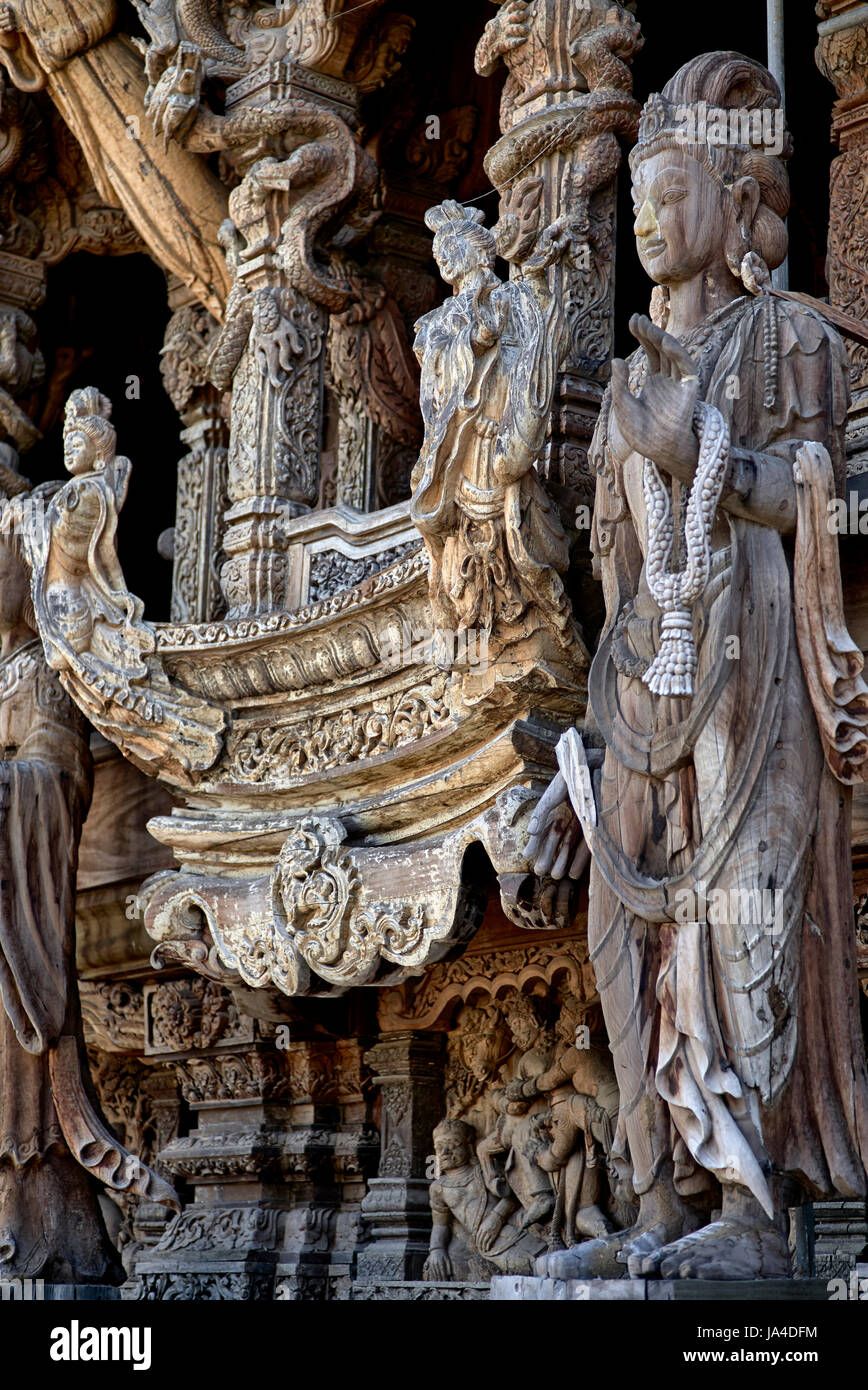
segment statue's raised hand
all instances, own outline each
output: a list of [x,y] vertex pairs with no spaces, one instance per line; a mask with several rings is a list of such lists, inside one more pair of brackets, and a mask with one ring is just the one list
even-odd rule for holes
[[561,879],[568,875],[572,880],[580,877],[589,860],[589,853],[578,818],[573,808],[565,778],[559,771],[537,805],[528,826],[529,837],[526,847],[526,854],[537,877]]
[[612,362],[612,413],[618,433],[631,450],[650,459],[673,476],[688,484],[692,481],[699,453],[698,440],[693,427],[694,412],[699,392],[699,383],[695,362],[677,340],[643,316],[634,316],[630,323],[631,331],[646,352],[649,371],[639,394],[631,392],[627,364],[618,358]]

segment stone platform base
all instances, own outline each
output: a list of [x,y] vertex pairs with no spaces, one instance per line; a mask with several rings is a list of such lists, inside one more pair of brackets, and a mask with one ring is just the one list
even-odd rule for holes
[[0,1302],[83,1301],[113,1301],[122,1299],[121,1291],[118,1287],[106,1285],[81,1285],[45,1282],[41,1280],[18,1279],[0,1280]]
[[[357,1281],[352,1288],[352,1301],[485,1301],[490,1297],[488,1284],[422,1282],[374,1281]],[[524,1282],[506,1279],[506,1283]]]
[[629,1301],[633,1302],[696,1301],[794,1301],[829,1301],[830,1296],[826,1280],[782,1280],[726,1281],[630,1279],[618,1280],[594,1279],[562,1279],[500,1275],[492,1278],[490,1296],[491,1301]]

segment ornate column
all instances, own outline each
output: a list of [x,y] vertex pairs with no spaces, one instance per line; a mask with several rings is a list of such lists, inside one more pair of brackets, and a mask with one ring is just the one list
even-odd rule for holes
[[218,981],[186,977],[145,987],[146,1051],[174,1068],[181,1092],[197,1121],[190,1133],[167,1144],[159,1156],[166,1169],[193,1189],[194,1198],[154,1247],[141,1253],[134,1270],[142,1298],[321,1300],[348,1296],[352,1262],[360,1239],[360,1207],[365,1180],[375,1165],[378,1145],[362,1091],[362,1049],[357,1041],[308,1036],[312,1030],[288,1010],[270,1009],[267,1000],[258,1004],[259,1018],[247,1016]]
[[[832,131],[840,150],[831,167],[827,272],[831,303],[862,319],[868,317],[868,5],[852,0],[824,0],[816,6],[821,19],[817,55],[818,67],[835,87],[838,97],[833,108]],[[851,477],[868,472],[868,349],[849,341],[847,345],[851,360],[853,397],[848,428],[848,471]]]
[[559,378],[550,441],[540,470],[559,497],[566,522],[578,501],[589,502],[593,493],[587,471],[587,452],[613,351],[614,257],[616,178],[621,158],[618,136],[634,139],[638,114],[628,62],[644,43],[636,20],[623,6],[603,0],[530,0],[521,14],[504,5],[488,24],[476,51],[476,70],[487,76],[503,61],[509,72],[501,103],[501,137],[484,160],[487,174],[501,195],[498,248],[517,274],[543,228],[565,217],[573,234],[570,252],[553,270],[554,291],[567,313],[569,345]]
[[382,1102],[381,1151],[377,1178],[371,1179],[361,1210],[371,1227],[372,1242],[358,1253],[357,1276],[361,1282],[420,1280],[428,1251],[431,1223],[428,1195],[431,1177],[432,1130],[443,1116],[445,1041],[443,1034],[410,1030],[382,1035],[380,1041],[364,1055],[374,1074],[374,1084],[379,1088]]
[[[837,99],[833,108],[832,133],[841,151],[831,166],[827,272],[830,302],[860,319],[868,319],[868,5],[854,0],[822,0],[816,7],[821,20],[816,58],[819,68],[836,89]],[[814,1204],[813,1218],[815,1270],[819,1278],[848,1277],[868,1239],[868,1211],[864,1202],[833,1201]],[[860,497],[868,496],[868,349],[847,340],[851,364],[852,401],[847,430],[849,489]],[[864,951],[859,936],[864,920],[864,898],[856,904],[857,951]]]
[[39,431],[17,401],[26,399],[44,378],[44,361],[37,345],[37,328],[31,314],[41,306],[45,297],[45,268],[41,262],[0,250],[0,441],[0,462],[18,470],[20,454],[27,451],[40,437]]
[[182,285],[170,283],[169,298],[173,313],[165,333],[161,364],[164,385],[182,420],[181,439],[189,451],[178,463],[175,524],[173,542],[172,622],[192,623],[215,620],[226,610],[219,580],[223,549],[224,513],[227,508],[226,480],[229,428],[220,392],[207,380],[209,354],[219,327],[215,319]]

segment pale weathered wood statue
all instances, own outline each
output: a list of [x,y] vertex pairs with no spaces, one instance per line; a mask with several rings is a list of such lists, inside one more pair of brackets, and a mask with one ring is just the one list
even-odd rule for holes
[[444,279],[454,287],[453,297],[418,321],[415,350],[422,366],[420,401],[426,433],[413,477],[412,514],[431,556],[429,591],[435,626],[449,666],[457,635],[469,633],[485,637],[487,657],[483,674],[463,680],[463,700],[471,703],[499,685],[577,683],[586,655],[560,575],[568,569],[569,547],[561,521],[534,468],[544,445],[557,375],[565,347],[565,318],[547,280],[547,268],[561,253],[570,233],[555,224],[541,235],[537,255],[525,264],[523,279],[502,283],[495,273],[496,243],[479,210],[449,201],[428,211],[425,222],[435,234],[433,251]]
[[[123,1147],[106,1126],[93,1102],[84,1049],[75,965],[75,891],[80,831],[91,798],[92,768],[85,721],[47,665],[35,627],[28,574],[9,544],[0,542],[0,881],[0,1277],[21,1276],[67,1283],[117,1282],[124,1276],[104,1226],[98,1203],[99,1183],[175,1205],[173,1190]],[[4,464],[0,468],[0,496],[22,495],[28,484]]]
[[606,621],[589,679],[589,714],[583,738],[571,729],[557,749],[561,769],[532,820],[530,851],[538,873],[578,874],[592,853],[589,941],[622,1100],[612,1156],[631,1175],[640,1206],[636,1225],[538,1262],[550,1274],[748,1279],[789,1274],[785,1213],[806,1198],[862,1197],[866,1189],[868,1098],[853,959],[850,797],[868,754],[868,690],[861,679],[862,656],[844,626],[836,539],[829,524],[829,503],[843,482],[849,363],[840,338],[819,313],[772,294],[769,273],[786,255],[787,176],[778,87],[765,68],[735,53],[711,53],[688,63],[646,107],[631,161],[639,257],[656,286],[653,317],[631,322],[641,348],[627,364],[616,360],[592,450],[597,479],[592,552],[605,591]]

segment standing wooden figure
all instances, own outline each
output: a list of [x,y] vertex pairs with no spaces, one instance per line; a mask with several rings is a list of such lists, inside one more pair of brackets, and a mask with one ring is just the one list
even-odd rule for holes
[[[93,774],[85,721],[47,665],[35,627],[28,573],[10,543],[0,542],[0,1277],[40,1278],[59,1283],[117,1283],[125,1277],[103,1222],[98,1203],[99,1182],[176,1206],[173,1190],[120,1144],[99,1115],[88,1076],[75,971],[75,891],[80,831],[90,803]],[[0,465],[1,498],[23,494],[29,485],[6,465]]]
[[530,854],[538,873],[582,871],[582,832],[592,857],[588,936],[622,1099],[612,1157],[631,1172],[641,1208],[636,1226],[543,1260],[547,1273],[745,1279],[787,1276],[786,1211],[806,1198],[863,1197],[868,1153],[868,1095],[853,957],[850,792],[868,757],[868,699],[861,653],[846,633],[831,503],[843,483],[849,363],[842,342],[821,314],[771,293],[769,273],[786,255],[787,147],[777,83],[758,63],[729,52],[703,55],[686,65],[646,107],[631,161],[639,258],[655,284],[654,317],[630,324],[641,346],[628,363],[616,361],[592,450],[597,476],[593,552],[606,597],[606,622],[589,679],[589,714],[583,740],[571,729],[558,746],[560,770],[531,822]]

